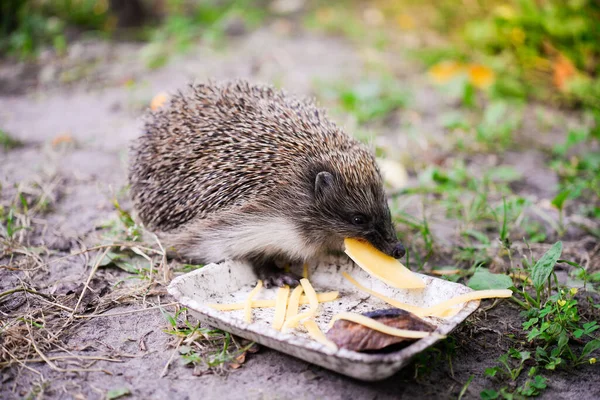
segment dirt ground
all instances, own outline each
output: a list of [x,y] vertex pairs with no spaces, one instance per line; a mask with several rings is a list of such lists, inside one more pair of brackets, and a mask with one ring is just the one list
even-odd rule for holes
[[[193,81],[238,77],[265,82],[275,82],[289,91],[301,94],[313,94],[313,82],[359,78],[369,57],[342,39],[305,32],[282,34],[270,26],[231,41],[226,50],[221,51],[199,46],[185,55],[175,57],[163,69],[148,71],[138,57],[141,45],[84,41],[74,44],[65,60],[44,54],[38,67],[10,64],[0,65],[0,127],[23,143],[22,147],[0,153],[0,181],[4,200],[16,195],[15,185],[24,185],[25,192],[45,194],[51,201],[51,209],[30,221],[35,230],[27,235],[30,248],[45,249],[38,255],[44,262],[40,268],[0,268],[0,293],[25,282],[45,293],[68,295],[81,293],[81,285],[90,275],[95,252],[64,258],[68,254],[102,243],[101,224],[115,215],[112,199],[120,195],[126,183],[127,149],[130,141],[140,134],[142,112],[156,93],[174,91]],[[483,372],[515,341],[510,334],[520,330],[519,309],[507,301],[489,311],[480,308],[449,340],[393,377],[381,382],[366,383],[353,380],[265,348],[250,355],[240,368],[197,376],[175,355],[165,376],[161,376],[173,353],[174,338],[163,331],[169,328],[159,310],[105,317],[81,319],[46,356],[79,355],[110,358],[119,361],[91,360],[88,367],[105,371],[69,372],[69,363],[15,365],[0,370],[0,398],[46,397],[103,399],[111,389],[128,388],[133,398],[181,398],[259,399],[324,398],[331,399],[456,398],[470,376],[474,376],[464,398],[479,398],[479,392],[490,385]],[[425,76],[408,62],[395,60],[393,68],[413,94],[415,103],[402,117],[412,120],[413,131],[427,138],[443,137],[439,116],[454,106],[428,85]],[[115,268],[99,269],[91,283],[90,307],[99,303],[112,314],[173,302],[159,284],[121,305],[114,296],[113,284],[120,280],[135,286],[129,274]],[[554,373],[543,398],[587,399],[600,398],[596,367],[587,365],[574,371]],[[524,185],[541,198],[551,198],[556,176],[539,166],[542,155],[533,152],[526,157],[510,153],[504,157],[519,169],[531,171]],[[415,144],[404,136],[401,127],[386,126],[381,139],[385,145],[404,149]],[[2,317],[17,311],[23,304],[38,301],[35,295],[20,293],[1,305]],[[18,257],[0,260],[2,266],[20,265]],[[548,140],[548,136],[532,136],[533,140]],[[122,206],[127,209],[130,205],[123,199]]]

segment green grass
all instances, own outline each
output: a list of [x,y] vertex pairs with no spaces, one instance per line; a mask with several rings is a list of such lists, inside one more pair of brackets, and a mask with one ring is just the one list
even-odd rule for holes
[[206,328],[201,328],[199,322],[193,323],[189,320],[186,313],[186,309],[180,309],[173,315],[161,309],[162,314],[169,325],[165,332],[180,339],[178,343],[177,351],[180,355],[182,364],[189,367],[193,367],[199,371],[216,370],[222,370],[233,363],[239,365],[244,363],[246,353],[254,346],[253,342],[243,345],[239,345],[231,334],[218,329]]
[[21,147],[23,144],[22,142],[16,139],[15,139],[5,131],[1,129],[0,130],[0,148],[4,149],[6,151]]
[[109,29],[110,16],[108,10],[108,0],[83,0],[79,1],[63,0],[44,0],[40,1],[28,0],[5,0],[0,7],[2,18],[0,22],[0,54],[4,53],[22,59],[31,59],[36,57],[40,49],[44,46],[52,46],[58,54],[63,54],[67,48],[66,27],[75,26],[88,31],[103,32]]

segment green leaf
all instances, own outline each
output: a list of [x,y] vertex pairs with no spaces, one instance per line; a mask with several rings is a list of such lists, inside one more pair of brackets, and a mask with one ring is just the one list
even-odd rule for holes
[[498,399],[499,397],[499,393],[496,391],[492,389],[486,389],[480,392],[480,398],[483,400],[491,400]]
[[106,400],[112,400],[125,396],[132,394],[128,388],[119,388],[117,389],[113,389],[109,390],[106,394]]
[[558,210],[562,210],[564,206],[564,204],[566,200],[570,194],[570,190],[567,189],[560,192],[551,202],[551,204],[555,206]]
[[475,290],[498,289],[507,289],[513,286],[512,280],[509,276],[502,274],[498,274],[490,273],[488,269],[482,268],[477,268],[474,274],[469,281],[468,284],[469,287]]
[[590,354],[596,350],[600,349],[600,339],[596,339],[587,343],[584,347],[582,351],[581,358],[588,356]]
[[470,229],[463,232],[463,236],[470,236],[476,239],[481,243],[485,245],[489,245],[490,241],[488,237],[483,233],[479,231]]
[[553,271],[554,267],[562,252],[562,242],[560,241],[554,244],[535,264],[532,269],[531,275],[532,281],[537,291],[540,291],[546,283],[549,277]]

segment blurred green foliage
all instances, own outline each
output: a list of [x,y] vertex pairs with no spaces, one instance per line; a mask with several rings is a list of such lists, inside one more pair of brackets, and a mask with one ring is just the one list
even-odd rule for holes
[[335,101],[340,107],[342,112],[354,115],[360,125],[361,124],[385,118],[392,112],[406,106],[410,97],[408,91],[402,87],[402,85],[391,77],[384,76],[376,79],[372,78],[366,78],[355,84],[351,84],[346,81],[341,81],[330,83],[321,82],[318,86],[320,96],[330,101]]
[[257,1],[249,0],[215,0],[191,2],[183,0],[168,0],[165,5],[164,18],[158,26],[147,28],[145,37],[149,42],[143,53],[149,68],[158,68],[163,66],[174,52],[184,52],[195,42],[199,39],[211,44],[222,44],[227,33],[236,34],[242,33],[247,29],[255,27],[265,18],[264,8],[260,7]]
[[[419,53],[428,66],[443,60],[476,60],[494,69],[499,74],[491,95],[519,97],[533,96],[539,99],[596,108],[600,108],[600,2],[593,0],[482,0],[475,2],[443,0],[435,2],[435,7],[426,9],[435,11],[433,27],[450,39],[450,44],[435,48],[429,48]],[[413,0],[406,3],[414,5]]]
[[[265,13],[262,2],[251,0],[209,0],[205,1],[171,0],[160,1],[148,0],[140,2],[134,7],[125,0],[112,2],[108,0],[1,0],[0,5],[0,54],[7,54],[21,59],[34,58],[41,47],[51,45],[61,54],[67,47],[67,32],[92,32],[106,36],[112,34],[120,23],[120,18],[133,18],[147,24],[133,32],[133,37],[147,41],[149,45],[144,52],[149,67],[161,67],[173,52],[184,51],[195,41],[199,39],[212,43],[219,43],[226,33],[243,33],[245,29],[254,27],[263,20]],[[136,12],[145,15],[131,16],[132,9]],[[129,13],[126,17],[122,12]]]
[[0,4],[0,54],[9,54],[22,59],[34,57],[41,46],[52,45],[58,53],[65,51],[67,45],[65,31],[68,26],[78,27],[83,30],[106,31],[110,29],[111,18],[108,12],[108,0],[3,0]]

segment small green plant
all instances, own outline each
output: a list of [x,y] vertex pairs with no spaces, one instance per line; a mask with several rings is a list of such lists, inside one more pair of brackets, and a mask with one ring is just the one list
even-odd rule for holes
[[[562,218],[566,201],[573,199],[583,198],[596,199],[600,197],[600,156],[597,151],[584,151],[589,148],[593,149],[597,144],[600,137],[600,112],[593,112],[595,126],[585,129],[571,130],[563,143],[555,145],[553,149],[553,159],[550,165],[558,174],[560,178],[560,191],[552,203],[560,212]],[[596,218],[600,217],[600,208],[596,202],[592,202],[588,213],[590,217]],[[583,147],[583,151],[570,153],[576,146]]]
[[492,367],[485,370],[485,375],[489,377],[496,377],[500,375],[503,375],[509,378],[513,381],[517,380],[525,366],[525,362],[531,358],[531,353],[527,351],[522,351],[520,352],[513,348],[511,348],[508,353],[504,354],[498,358],[499,366]]
[[115,197],[113,204],[118,214],[118,222],[114,221],[108,223],[103,227],[107,227],[111,228],[109,235],[112,236],[118,237],[122,240],[131,241],[140,241],[142,237],[143,233],[142,227],[136,223],[132,217],[130,212],[122,208],[117,199]]
[[[244,363],[241,359],[248,350],[254,346],[253,341],[242,347],[236,342],[231,334],[218,329],[202,328],[199,323],[192,324],[184,314],[187,310],[184,308],[180,309],[173,315],[169,313],[161,308],[161,312],[169,327],[165,332],[181,339],[181,343],[185,342],[185,345],[179,346],[178,350],[184,365],[204,369],[209,369],[221,367],[229,363]],[[198,341],[204,341],[209,343],[208,350],[206,344],[199,344]],[[183,323],[179,323],[180,319]],[[221,347],[216,350],[213,349]]]
[[[524,260],[535,292],[534,296],[530,294],[524,288],[517,292],[523,297],[523,301],[513,299],[525,309],[522,314],[525,319],[522,326],[527,335],[526,340],[536,347],[535,361],[550,371],[567,364],[578,365],[587,362],[590,358],[591,353],[600,348],[600,341],[594,333],[599,327],[597,321],[583,321],[579,315],[578,302],[575,298],[578,288],[562,289],[558,287],[554,271],[555,265],[559,261],[562,250],[562,242],[556,242],[537,262]],[[573,341],[579,344],[586,343],[579,353],[572,346]]]
[[[573,297],[577,292],[576,288],[566,292],[562,290],[549,298],[541,309],[533,308],[524,313],[526,320],[523,324],[524,331],[528,332],[527,341],[541,344],[536,349],[536,359],[547,369],[553,370],[569,361],[575,365],[585,363],[592,352],[600,348],[600,340],[593,334],[599,327],[597,321],[582,322],[578,312],[577,301]],[[591,339],[578,355],[568,343],[574,340],[580,341],[584,339]]]
[[[505,386],[498,391],[491,389],[485,389],[480,394],[481,399],[502,399],[509,400],[518,399],[524,397],[534,397],[540,395],[547,387],[547,379],[541,375],[537,375],[537,367],[531,367],[527,375],[528,376],[524,383],[512,390]],[[524,363],[530,359],[531,354],[528,352],[520,352],[513,348],[509,352],[497,359],[502,365],[486,369],[485,375],[492,378],[498,378],[502,376],[515,382],[520,375],[524,367]]]

